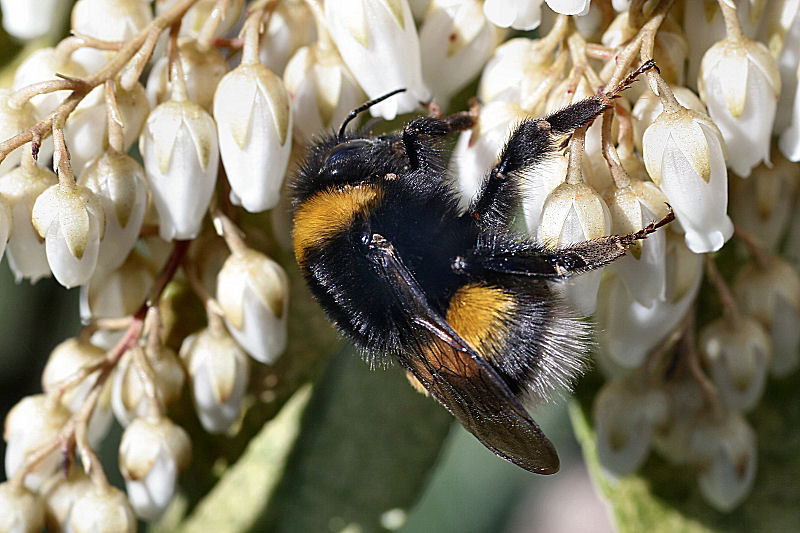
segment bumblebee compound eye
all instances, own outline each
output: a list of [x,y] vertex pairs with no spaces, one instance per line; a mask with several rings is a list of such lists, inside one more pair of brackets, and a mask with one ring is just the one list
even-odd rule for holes
[[332,175],[336,175],[347,170],[352,163],[356,163],[370,154],[372,143],[369,139],[354,139],[337,144],[330,152],[323,168]]

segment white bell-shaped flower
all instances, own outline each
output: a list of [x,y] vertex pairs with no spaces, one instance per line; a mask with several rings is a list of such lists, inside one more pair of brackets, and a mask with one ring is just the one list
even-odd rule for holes
[[94,489],[91,481],[80,465],[73,463],[68,468],[66,475],[60,475],[52,476],[42,487],[40,492],[45,500],[45,525],[48,531],[69,531],[69,522],[75,502],[84,494]]
[[405,113],[416,109],[420,101],[428,101],[430,94],[423,82],[420,55],[420,44],[413,18],[407,0],[325,0],[325,12],[330,33],[346,65],[369,97],[376,98],[399,88],[407,88],[406,92],[392,97],[370,108],[371,114],[391,120],[399,113]]
[[[0,139],[4,140],[9,139],[31,127],[36,123],[35,109],[29,101],[19,106],[11,100],[11,96],[15,93],[10,89],[0,89]],[[24,144],[7,155],[0,163],[0,175],[5,174],[17,165],[22,158],[22,151],[31,149],[30,144]]]
[[200,105],[188,100],[176,88],[174,98],[159,105],[151,111],[139,140],[139,147],[142,157],[153,200],[159,215],[159,232],[162,239],[169,241],[176,239],[193,239],[198,235],[205,214],[213,194],[217,176],[219,156],[215,121]]
[[[115,372],[111,396],[111,403],[114,415],[122,426],[126,427],[135,420],[148,414],[149,405],[141,375],[132,352],[128,352],[121,360]],[[147,362],[151,368],[158,401],[163,406],[167,407],[173,404],[180,396],[185,379],[184,371],[174,351],[163,345],[157,353],[148,355]],[[142,347],[135,347],[131,350],[142,350]]]
[[124,262],[139,237],[147,205],[147,187],[144,170],[140,164],[129,155],[112,150],[108,150],[89,164],[80,176],[81,182],[99,197],[103,205],[106,223],[105,236],[100,245],[97,270],[107,272],[116,269]]
[[[646,239],[639,241],[630,247],[627,254],[615,262],[611,267],[616,270],[632,297],[648,308],[657,300],[663,300],[666,296],[666,231],[657,231]],[[664,194],[651,182],[646,182],[630,177],[627,186],[614,186],[608,189],[604,196],[610,212],[612,224],[612,233],[622,235],[635,232],[666,216],[668,208]]]
[[284,82],[291,99],[293,128],[299,137],[307,141],[324,132],[330,131],[342,123],[352,109],[364,102],[365,95],[335,49],[321,44],[317,44],[299,48],[286,65],[284,73]]
[[698,424],[692,437],[690,447],[692,460],[701,466],[702,470],[697,478],[701,494],[716,509],[726,513],[741,503],[752,488],[756,472],[757,458],[757,447],[755,434],[744,418],[738,412],[731,412],[721,419],[705,418]]
[[[65,138],[70,150],[71,165],[80,176],[87,163],[101,155],[105,147],[109,145],[107,117],[108,113],[103,86],[98,86],[87,95],[70,115],[65,125]],[[150,109],[144,87],[136,82],[129,91],[117,85],[114,92],[117,106],[122,124],[122,135],[120,151],[127,151],[139,136]]]
[[456,144],[450,162],[451,171],[457,182],[460,204],[464,210],[473,201],[480,190],[490,170],[496,163],[502,149],[505,145],[511,132],[511,125],[521,121],[527,116],[517,102],[497,101],[480,106],[478,118],[474,127],[461,133]]
[[[200,36],[202,30],[207,21],[218,7],[218,0],[197,0],[187,11],[181,21],[181,28],[180,35],[195,39]],[[229,0],[225,5],[220,22],[213,36],[222,37],[238,22],[243,11],[245,0]],[[179,0],[157,0],[154,5],[158,16],[173,6]]]
[[102,486],[92,485],[91,489],[80,496],[73,505],[67,530],[73,533],[136,533],[138,525],[130,503],[123,492],[116,488],[109,485]]
[[[42,390],[46,393],[53,393],[77,372],[84,368],[89,368],[101,362],[105,356],[105,350],[76,338],[70,338],[56,346],[51,353],[42,374]],[[88,435],[91,445],[96,446],[101,442],[108,432],[112,419],[110,400],[110,387],[104,386],[90,419],[88,429]],[[82,406],[93,386],[99,374],[99,369],[85,376],[83,380],[66,390],[60,397],[61,404],[72,413],[77,412]]]
[[[573,181],[568,177],[566,181],[554,189],[545,201],[537,234],[538,239],[548,248],[563,248],[573,244],[611,235],[611,220],[609,210],[602,198],[592,187],[581,181]],[[562,288],[567,299],[579,312],[586,316],[593,314],[597,304],[597,293],[604,268],[598,268],[565,281],[557,286]]]
[[20,40],[30,40],[46,36],[53,36],[61,30],[70,6],[70,2],[66,0],[41,0],[35,4],[30,2],[19,2],[15,0],[0,0],[0,8],[2,12],[2,21],[3,27],[8,34]]
[[751,263],[745,266],[737,276],[733,288],[743,311],[752,316],[762,324],[770,334],[772,345],[772,361],[771,372],[778,377],[787,376],[797,368],[800,363],[800,330],[797,326],[800,322],[800,276],[795,268],[788,262],[774,255],[766,265]]
[[482,68],[493,52],[500,38],[499,29],[485,18],[480,0],[470,0],[463,2],[454,2],[450,0],[433,0],[427,11],[419,32],[420,46],[425,52],[422,56],[422,65],[423,79],[431,91],[433,100],[443,108],[447,108],[451,97],[479,74]]
[[708,117],[682,107],[673,98],[654,122],[648,127],[643,136],[643,158],[649,175],[666,196],[684,230],[687,245],[695,254],[718,251],[733,233],[733,225],[727,214],[727,175],[724,142],[718,128]]
[[[81,286],[79,303],[81,320],[87,322],[94,319],[103,318],[121,318],[133,314],[147,297],[155,279],[156,271],[151,263],[144,259],[138,251],[134,251],[119,267],[112,271],[98,271],[87,284]],[[97,344],[107,348],[111,348],[102,344]]]
[[211,433],[224,433],[239,419],[249,376],[249,359],[245,352],[220,323],[186,337],[181,346],[180,355],[187,369],[191,381],[194,404],[198,416],[204,428]]
[[593,408],[593,420],[597,438],[597,451],[601,464],[616,475],[623,476],[631,473],[638,469],[647,457],[655,429],[666,421],[668,414],[668,399],[663,391],[656,389],[650,389],[635,380],[645,381],[641,376],[631,376],[614,380],[604,385],[595,398]]
[[496,48],[493,55],[486,64],[479,84],[478,95],[482,102],[487,103],[497,100],[502,100],[522,104],[536,94],[541,82],[545,79],[547,72],[553,61],[552,50],[547,50],[541,40],[525,38],[516,38],[505,42]]
[[[6,140],[33,126],[36,121],[35,114],[35,108],[28,101],[18,107],[13,103],[9,101],[13,93],[11,89],[4,88],[0,90],[0,139]],[[31,150],[29,143],[17,148],[8,154],[0,163],[0,176],[8,172],[20,162],[23,150]]]
[[[778,145],[781,151],[788,160],[795,162],[800,161],[800,98],[797,97],[800,92],[800,84],[796,85],[794,98],[788,126],[783,130],[780,136]],[[800,65],[795,75],[800,78]]]
[[22,164],[4,175],[0,181],[0,196],[6,199],[11,206],[13,225],[6,250],[10,267],[18,283],[25,277],[34,283],[41,278],[51,274],[44,245],[32,224],[32,212],[35,201],[46,189],[58,182],[54,172],[36,164],[28,153],[23,159]]
[[[216,86],[228,70],[228,65],[222,54],[213,47],[202,51],[195,40],[180,39],[178,47],[182,73],[188,99],[198,104],[211,113]],[[146,92],[150,106],[154,107],[170,99],[171,91],[169,77],[169,58],[165,56],[156,61],[147,79]]]
[[119,451],[119,465],[126,482],[128,498],[137,516],[148,521],[155,521],[160,519],[174,495],[179,472],[188,466],[191,459],[191,442],[188,435],[182,428],[166,418],[153,418],[143,417],[135,420],[128,426],[123,434]]
[[286,68],[291,57],[302,47],[311,45],[317,37],[315,26],[312,22],[312,14],[308,5],[304,2],[280,2],[274,10],[270,18],[268,27],[261,37],[259,48],[259,61],[276,74],[283,76]]
[[[81,79],[87,75],[87,71],[82,65],[68,57],[66,57],[54,48],[49,47],[38,49],[26,58],[15,71],[12,89],[16,91],[22,88],[36,83],[58,79],[58,74]],[[29,101],[34,108],[34,113],[37,120],[44,118],[58,106],[72,92],[68,90],[62,90],[33,96]],[[52,153],[52,140],[47,148],[44,143],[40,155],[45,161]]]
[[288,279],[283,269],[274,261],[257,251],[247,248],[235,251],[226,261],[217,277],[217,299],[224,313],[229,330],[236,341],[255,359],[264,363],[272,363],[283,353],[287,342],[287,321],[289,297],[288,290]]
[[773,130],[773,134],[780,134],[792,124],[792,111],[798,89],[798,83],[797,70],[800,65],[800,15],[800,11],[795,8],[782,10],[774,9],[769,13],[767,37],[758,40],[768,43],[771,51],[780,50],[776,58],[781,80],[781,91],[778,102]]
[[97,263],[100,241],[103,237],[105,226],[104,212],[100,199],[89,189],[80,185],[59,183],[48,188],[37,198],[32,211],[33,226],[41,237],[45,239],[46,252],[49,265],[56,279],[63,285],[68,288],[86,283],[94,273]]
[[541,8],[542,0],[485,0],[483,8],[487,19],[497,26],[505,28],[511,27],[511,28],[525,31],[535,29],[541,24]]
[[230,197],[233,204],[242,206],[250,212],[259,212],[273,207],[277,204],[291,149],[292,139],[292,116],[289,96],[280,78],[259,62],[255,43],[248,43],[245,48],[242,64],[224,76],[217,86],[214,101],[214,118],[216,119],[220,153],[231,188]]
[[554,11],[561,14],[581,16],[587,14],[590,8],[591,0],[545,0],[548,6]]
[[771,343],[766,331],[754,318],[742,314],[735,323],[723,318],[718,319],[705,326],[699,334],[698,349],[723,402],[729,408],[741,411],[748,411],[757,405],[763,393],[771,360]]
[[[634,142],[637,149],[642,152],[642,140],[644,132],[664,110],[664,106],[659,97],[650,90],[646,90],[642,94],[636,101],[632,111]],[[670,88],[679,104],[684,107],[701,114],[706,114],[706,106],[694,92],[686,87],[678,86],[671,86]]]
[[[101,40],[114,42],[119,41],[124,42],[132,38],[147,26],[154,19],[150,0],[78,0],[74,5],[71,16],[71,28],[74,32]],[[87,68],[90,73],[101,69],[113,54],[88,47],[81,47],[73,53],[74,59]]]
[[795,192],[800,184],[796,180],[797,166],[786,159],[777,150],[773,150],[772,157],[773,162],[772,169],[763,164],[753,169],[751,179],[731,179],[730,215],[737,227],[744,232],[753,236],[761,242],[766,250],[773,252],[777,250],[787,232],[795,204]]
[[[25,463],[26,457],[55,438],[70,416],[70,412],[59,403],[49,402],[44,393],[25,397],[13,407],[6,416],[3,437],[6,442],[5,461],[5,474],[10,479]],[[28,473],[25,479],[25,486],[32,490],[38,490],[42,483],[57,470],[61,459],[60,450],[55,449],[37,464],[39,465]]]
[[720,130],[728,149],[728,163],[734,172],[743,177],[749,176],[751,169],[762,161],[769,163],[770,140],[780,87],[780,77],[776,62],[764,44],[743,37],[737,40],[724,39],[710,48],[704,55],[699,76],[698,86],[701,97],[706,104],[711,118]]
[[655,300],[651,306],[644,306],[632,297],[626,286],[616,274],[610,273],[601,284],[596,315],[599,333],[601,365],[626,368],[634,368],[641,365],[650,351],[663,342],[684,317],[695,299],[703,276],[702,257],[688,250],[679,237],[667,232],[666,296],[665,300]]
[[10,482],[2,482],[0,486],[0,531],[12,533],[38,533],[43,529],[45,516],[44,501],[40,495],[25,488],[16,485]]

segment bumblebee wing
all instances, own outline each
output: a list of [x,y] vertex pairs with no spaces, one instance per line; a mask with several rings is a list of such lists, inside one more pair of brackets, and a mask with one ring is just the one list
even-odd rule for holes
[[466,342],[430,304],[421,288],[389,242],[380,235],[374,234],[369,245],[369,255],[379,275],[383,277],[411,321],[423,329],[415,332],[416,348],[413,354],[399,354],[400,362],[425,388],[440,403],[469,431],[482,443],[497,455],[531,472],[543,474],[555,473],[559,467],[558,456],[553,446],[492,366]]

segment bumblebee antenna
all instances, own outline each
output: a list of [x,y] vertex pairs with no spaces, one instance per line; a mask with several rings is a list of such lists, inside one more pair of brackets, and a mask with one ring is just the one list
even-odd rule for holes
[[345,134],[346,127],[352,120],[356,118],[358,114],[383,101],[399,93],[406,91],[406,88],[401,88],[392,91],[379,97],[369,101],[352,110],[347,117],[342,123],[340,127],[337,135],[339,142],[342,142]]

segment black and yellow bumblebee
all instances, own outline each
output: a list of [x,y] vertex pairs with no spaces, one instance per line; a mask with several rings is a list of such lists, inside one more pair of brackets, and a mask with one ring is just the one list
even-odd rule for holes
[[475,125],[475,116],[466,112],[444,117],[427,116],[414,119],[398,133],[374,137],[365,132],[347,132],[347,125],[357,114],[399,91],[389,93],[354,110],[337,131],[314,142],[292,183],[294,253],[311,291],[336,327],[355,344],[371,364],[393,357],[407,372],[412,382],[435,398],[493,453],[529,471],[544,474],[557,472],[560,463],[554,447],[523,407],[523,401],[548,399],[556,390],[568,388],[584,367],[591,342],[591,326],[556,295],[549,282],[561,280],[605,265],[624,254],[627,247],[669,221],[670,216],[636,233],[593,240],[553,251],[510,229],[522,198],[524,176],[562,147],[566,138],[613,106],[613,99],[643,70],[653,65],[646,64],[614,90],[586,99],[542,119],[526,120],[517,125],[471,206],[463,213],[447,178],[440,138]]

